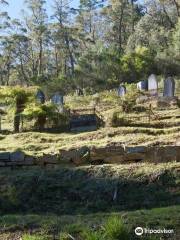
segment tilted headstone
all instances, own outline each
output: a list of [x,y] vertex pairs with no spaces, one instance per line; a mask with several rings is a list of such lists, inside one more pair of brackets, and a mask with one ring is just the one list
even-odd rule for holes
[[174,97],[175,89],[175,82],[173,78],[171,77],[169,77],[164,80],[164,85],[163,96],[168,97]]
[[126,87],[122,85],[120,85],[118,89],[118,96],[124,96],[126,93]]
[[64,103],[64,99],[63,95],[58,94],[60,93],[55,93],[52,97],[51,99],[52,103],[56,104],[57,105],[63,105]]
[[158,82],[156,76],[157,75],[151,74],[148,79],[148,91],[149,91],[151,95],[157,95],[158,93]]
[[45,95],[42,90],[38,90],[36,94],[36,98],[39,103],[44,104],[45,102]]
[[148,89],[148,81],[146,80],[142,81],[141,81],[137,83],[137,88],[142,91],[147,91]]

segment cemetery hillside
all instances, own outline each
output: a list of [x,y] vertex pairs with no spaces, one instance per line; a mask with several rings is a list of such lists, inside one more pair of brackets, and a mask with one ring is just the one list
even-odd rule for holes
[[78,0],[74,1],[58,0],[0,0],[0,240],[176,240],[180,240],[180,0]]

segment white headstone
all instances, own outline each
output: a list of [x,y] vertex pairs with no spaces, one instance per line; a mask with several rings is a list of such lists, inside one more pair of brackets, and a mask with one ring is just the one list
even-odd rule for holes
[[175,82],[173,78],[171,77],[169,77],[164,80],[164,85],[163,96],[168,97],[174,97],[175,89]]
[[156,76],[157,75],[151,74],[148,79],[148,91],[149,91],[151,95],[157,95],[158,93],[158,82]]
[[126,87],[122,85],[120,85],[118,89],[118,96],[124,96],[126,93]]

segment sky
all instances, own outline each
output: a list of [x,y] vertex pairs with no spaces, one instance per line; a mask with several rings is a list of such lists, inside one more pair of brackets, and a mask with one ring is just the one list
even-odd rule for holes
[[[21,18],[22,15],[21,12],[22,9],[25,9],[25,5],[23,4],[24,0],[9,0],[9,5],[6,9],[6,11],[8,11],[10,17],[13,18]],[[52,11],[51,13],[51,8],[53,1],[51,0],[46,0],[47,2],[47,9],[48,15],[51,15]],[[69,0],[70,6],[71,7],[77,7],[79,2],[79,0]]]
[[[21,10],[24,9],[25,9],[25,5],[23,4],[24,0],[8,0],[9,4],[9,5],[6,9],[6,11],[8,11],[10,17],[13,18],[20,18],[22,17]],[[51,7],[53,3],[53,0],[46,0],[47,4],[47,7],[46,8],[49,16],[53,14],[50,13],[52,13],[52,9]],[[70,7],[74,7],[77,8],[79,4],[79,0],[68,0]],[[143,0],[139,0],[139,2],[143,2]]]

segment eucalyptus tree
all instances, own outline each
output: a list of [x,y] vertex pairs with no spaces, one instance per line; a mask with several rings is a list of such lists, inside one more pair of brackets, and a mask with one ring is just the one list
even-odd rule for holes
[[5,82],[5,77],[7,72],[10,72],[6,69],[8,68],[8,69],[10,68],[6,66],[9,65],[9,60],[7,56],[6,55],[6,59],[4,59],[4,53],[3,49],[4,45],[5,29],[6,31],[9,26],[9,22],[10,18],[8,15],[7,11],[4,11],[4,6],[6,7],[8,4],[8,2],[4,0],[0,0],[0,84],[4,84]]
[[[0,29],[1,31],[5,28],[9,26],[8,20],[10,19],[8,15],[7,11],[3,11],[0,9]],[[1,5],[3,8],[3,6],[7,6],[8,5],[8,1],[2,0],[0,0],[0,7],[1,9]]]
[[107,33],[106,34],[106,38],[109,44],[113,44],[120,54],[122,54],[126,46],[129,36],[134,33],[136,23],[138,22],[142,15],[142,9],[140,4],[135,0],[130,1],[126,0],[110,0],[107,6],[104,8],[103,13],[105,16],[105,20],[106,22],[110,27]]
[[47,41],[47,30],[48,26],[47,23],[48,17],[46,12],[45,5],[46,1],[42,0],[25,0],[25,4],[26,4],[29,11],[28,12],[27,17],[25,17],[26,24],[28,37],[30,38],[30,42],[31,46],[30,45],[31,53],[31,59],[32,63],[31,64],[33,77],[38,77],[44,74],[45,69],[44,62],[43,63],[44,57],[45,49]]
[[53,37],[55,52],[55,59],[57,72],[57,76],[60,73],[72,77],[74,74],[74,68],[76,60],[75,52],[76,52],[78,42],[77,29],[75,26],[73,26],[72,12],[67,1],[65,0],[54,0],[53,3],[53,14],[52,18],[54,19],[53,33]]

